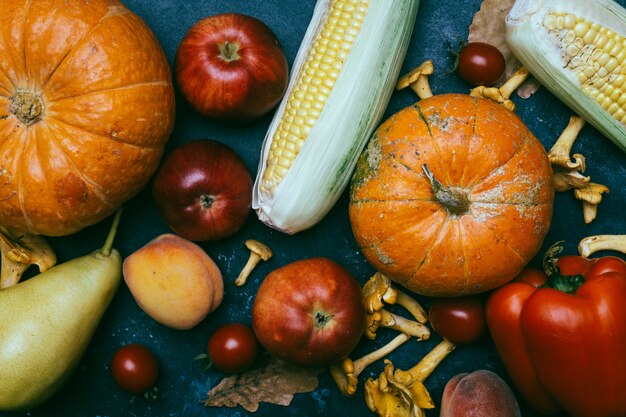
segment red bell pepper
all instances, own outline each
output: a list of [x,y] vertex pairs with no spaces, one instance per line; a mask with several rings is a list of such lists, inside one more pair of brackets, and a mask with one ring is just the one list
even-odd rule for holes
[[577,256],[562,256],[556,261],[547,263],[546,273],[537,269],[527,268],[512,282],[494,291],[487,302],[486,313],[489,328],[497,350],[514,385],[530,406],[543,413],[553,413],[563,409],[573,417],[626,417],[626,262],[616,257],[589,259]]

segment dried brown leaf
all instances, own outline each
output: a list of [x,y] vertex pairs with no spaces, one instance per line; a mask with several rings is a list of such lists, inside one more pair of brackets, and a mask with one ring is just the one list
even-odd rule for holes
[[[468,42],[483,42],[488,43],[498,48],[505,58],[506,66],[505,73],[503,77],[503,81],[507,79],[520,67],[520,63],[513,54],[506,42],[506,33],[505,18],[512,7],[515,0],[483,0],[479,11],[474,15],[473,20],[469,28]],[[535,79],[531,78],[516,91],[519,97],[526,99],[536,92],[540,85]]]
[[257,412],[260,402],[266,402],[286,406],[290,404],[295,393],[312,392],[318,385],[318,375],[324,370],[319,368],[304,368],[275,359],[271,359],[266,365],[238,375],[226,377],[216,386],[209,391],[207,400],[205,402],[206,406],[218,406],[235,407],[240,404],[247,412]]

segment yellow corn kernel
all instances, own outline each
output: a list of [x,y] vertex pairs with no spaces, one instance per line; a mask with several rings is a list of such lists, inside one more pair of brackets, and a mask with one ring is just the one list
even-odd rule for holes
[[[263,190],[273,190],[285,176],[298,154],[320,114],[338,77],[345,60],[352,47],[366,14],[369,0],[333,0],[330,6],[330,11],[322,29],[314,42],[309,55],[291,92],[286,105],[284,113],[298,116],[291,119],[284,117],[278,124],[269,152],[261,186]],[[288,132],[287,141],[276,140],[282,136],[283,132]],[[288,153],[282,151],[287,145],[292,147]]]
[[560,49],[564,65],[579,81],[583,91],[604,109],[618,120],[623,120],[626,110],[626,105],[621,88],[625,85],[626,61],[626,39],[616,32],[584,18],[568,13],[553,11],[546,13],[542,21],[544,27],[557,43]]

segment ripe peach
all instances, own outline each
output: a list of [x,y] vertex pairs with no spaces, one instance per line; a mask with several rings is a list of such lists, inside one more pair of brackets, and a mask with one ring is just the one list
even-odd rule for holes
[[474,372],[458,374],[448,381],[444,390],[442,401],[440,417],[522,417],[516,398],[508,385],[496,374],[487,370],[479,370]]
[[222,276],[218,267],[205,251],[196,244],[173,234],[164,234],[157,237],[127,257],[123,264],[123,276],[128,287],[141,309],[156,321],[166,326],[182,330],[192,328],[218,307],[222,301],[224,288]]

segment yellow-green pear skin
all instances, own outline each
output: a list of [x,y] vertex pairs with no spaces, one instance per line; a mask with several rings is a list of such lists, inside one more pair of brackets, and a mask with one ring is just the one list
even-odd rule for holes
[[122,263],[120,253],[113,249],[107,257],[100,250],[58,265],[26,281],[0,291],[0,411],[32,409],[51,397],[71,376],[87,347],[120,282]]

